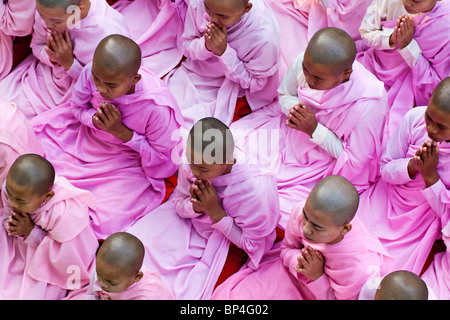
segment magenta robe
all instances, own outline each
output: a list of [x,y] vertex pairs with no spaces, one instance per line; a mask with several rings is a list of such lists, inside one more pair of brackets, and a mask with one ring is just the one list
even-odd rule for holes
[[179,46],[178,37],[182,32],[183,24],[179,16],[175,7],[168,1],[158,0],[154,1],[144,0],[119,0],[112,6],[124,16],[132,38],[138,43],[142,51],[143,65],[161,78],[178,65],[182,57],[181,46]]
[[179,129],[183,120],[176,102],[168,89],[160,79],[144,68],[139,69],[142,78],[136,85],[135,93],[122,96],[110,102],[121,111],[123,124],[134,131],[132,139],[126,143],[104,131],[96,128],[92,123],[92,117],[99,105],[104,100],[96,88],[92,78],[90,62],[83,70],[79,79],[74,87],[71,105],[66,104],[41,114],[32,120],[36,134],[46,153],[46,157],[52,162],[58,174],[64,176],[76,186],[91,191],[98,201],[98,208],[91,216],[93,229],[100,239],[104,239],[112,233],[124,230],[146,213],[160,205],[165,195],[165,186],[164,179],[174,174],[178,166],[172,160],[172,152],[179,141],[171,136]]
[[[407,171],[407,165],[409,161],[428,138],[424,117],[425,107],[416,107],[406,114],[399,128],[390,139],[381,158],[381,179],[362,194],[358,214],[363,221],[380,240],[396,261],[396,268],[411,271],[419,275],[435,241],[440,237],[441,223],[439,216],[434,209],[436,199],[431,194],[429,189],[434,187],[425,188],[425,184],[420,172],[411,180]],[[450,156],[450,144],[442,141],[439,145],[439,161],[437,170],[443,184],[448,188],[450,184],[449,166]]]
[[42,112],[69,101],[72,89],[84,66],[92,60],[94,52],[99,42],[105,37],[112,34],[121,34],[125,36],[129,36],[124,18],[107,4],[105,0],[92,0],[88,15],[77,23],[69,32],[73,46],[74,62],[71,68],[66,71],[61,65],[51,63],[45,49],[47,37],[50,33],[40,15],[36,10],[31,46],[33,53],[17,66],[11,74],[0,82],[0,96],[7,100],[16,102],[22,112],[29,119]]
[[249,12],[244,14],[238,22],[231,26],[227,27],[227,36],[228,46],[222,56],[218,57],[206,49],[203,35],[206,26],[210,19],[204,8],[203,0],[191,0],[187,11],[184,32],[181,37],[183,53],[187,58],[180,67],[174,70],[165,77],[166,82],[178,101],[184,118],[189,129],[199,119],[210,116],[215,117],[228,125],[232,122],[236,104],[237,98],[245,96],[252,110],[256,110],[276,100],[279,81],[277,73],[279,66],[279,29],[275,18],[263,0],[251,0],[253,7]]
[[10,103],[0,100],[0,114],[2,115],[0,118],[0,185],[4,182],[11,166],[20,155],[27,153],[32,153],[44,156],[44,151],[36,137],[31,124],[18,109],[15,103]]
[[[414,25],[414,38],[417,42],[422,52],[417,62],[413,68],[408,65],[400,54],[397,49],[387,50],[379,50],[371,48],[357,54],[357,59],[379,78],[385,85],[388,92],[390,110],[388,114],[386,132],[387,137],[393,134],[406,112],[415,106],[427,105],[430,97],[437,84],[450,75],[450,1],[438,1],[432,11],[413,17]],[[396,21],[386,21],[381,24],[392,28],[396,26]]]
[[[290,217],[286,230],[285,237],[280,245],[276,245],[264,258],[258,270],[254,270],[244,267],[216,288],[211,298],[222,300],[254,300],[329,300],[336,299],[340,300],[357,299],[360,291],[366,282],[372,278],[385,275],[393,270],[394,262],[380,243],[357,218],[351,220],[352,228],[341,241],[335,244],[315,243],[310,243],[303,235],[301,223],[304,200],[295,206]],[[298,263],[297,258],[306,245],[320,251],[324,257],[324,274],[314,281],[297,272],[292,268]]]
[[387,99],[383,84],[360,64],[355,61],[349,81],[345,82],[330,90],[316,90],[300,86],[298,90],[298,98],[315,113],[317,121],[335,133],[342,141],[344,149],[337,159],[331,156],[326,150],[312,142],[307,134],[290,128],[286,124],[287,116],[274,108],[265,108],[241,119],[230,126],[236,133],[236,145],[257,162],[268,166],[276,175],[280,201],[281,217],[280,226],[284,229],[294,204],[306,199],[310,191],[323,177],[333,174],[342,175],[352,182],[360,193],[379,178],[379,158],[382,152],[382,135],[387,107]]
[[278,199],[276,190],[275,177],[256,167],[239,163],[243,160],[237,155],[237,162],[229,173],[210,180],[218,194],[220,203],[228,215],[213,225],[210,216],[193,212],[189,189],[195,180],[188,165],[183,163],[179,168],[178,185],[174,193],[168,201],[139,220],[127,231],[135,235],[143,242],[146,249],[144,264],[147,268],[156,270],[170,289],[175,299],[209,299],[227,258],[230,240],[249,255],[249,266],[254,269],[258,268],[261,258],[272,246],[276,237],[275,230],[279,217]]
[[0,3],[0,79],[5,78],[10,73],[13,62],[13,43],[14,37],[25,36],[31,34],[36,10],[35,4],[35,0],[23,0],[19,1],[10,1],[6,2],[2,1]]
[[12,209],[7,197],[4,183],[2,189],[2,200],[4,208],[1,209],[0,246],[0,298],[5,299],[63,299],[69,291],[79,289],[89,283],[91,273],[95,265],[95,253],[98,247],[98,242],[89,224],[89,211],[95,209],[96,203],[91,193],[74,187],[64,178],[57,176],[52,190],[56,193],[53,197],[34,212],[28,214],[36,225],[27,238],[7,235],[4,224]]
[[328,0],[325,8],[321,2],[325,0],[267,0],[267,2],[274,12],[278,22],[282,31],[280,35],[281,64],[279,75],[282,78],[291,65],[293,61],[300,53],[306,49],[308,42],[314,34],[320,29],[327,27],[334,27],[342,29],[348,33],[355,40],[360,39],[359,27],[369,5],[371,4],[372,0]]

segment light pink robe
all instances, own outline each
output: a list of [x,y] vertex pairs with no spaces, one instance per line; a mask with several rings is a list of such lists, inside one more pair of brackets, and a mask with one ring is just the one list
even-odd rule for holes
[[37,11],[36,12],[31,45],[33,53],[17,66],[11,74],[0,82],[0,96],[7,100],[16,102],[22,112],[29,119],[42,112],[69,101],[73,86],[79,76],[84,65],[91,61],[95,50],[99,42],[105,37],[112,34],[120,34],[129,36],[125,21],[121,14],[110,7],[105,0],[92,0],[88,15],[77,23],[69,32],[73,46],[74,62],[71,68],[66,71],[64,67],[50,62],[49,57],[45,51],[47,36],[51,33]]
[[[280,37],[281,59],[281,64],[279,72],[281,79],[289,68],[294,60],[301,52],[305,50],[309,41],[314,34],[319,30],[326,27],[334,27],[342,29],[348,33],[355,40],[360,39],[359,27],[368,7],[373,0],[277,0],[267,0],[267,2],[274,12],[280,27],[282,31]],[[326,5],[321,2],[327,2]]]
[[123,124],[134,132],[131,140],[125,143],[112,135],[92,125],[92,117],[103,100],[92,79],[90,62],[83,70],[78,81],[74,87],[71,105],[66,104],[41,114],[32,120],[36,134],[44,149],[47,157],[54,165],[57,173],[69,179],[74,185],[92,192],[98,201],[98,209],[91,215],[92,227],[99,238],[104,239],[112,233],[123,231],[138,219],[161,203],[165,195],[165,186],[164,179],[174,174],[178,166],[172,160],[172,151],[179,141],[172,138],[173,132],[178,130],[183,120],[176,102],[168,89],[160,79],[144,68],[139,69],[142,78],[136,85],[135,93],[122,96],[110,102],[120,110]]
[[[281,245],[277,245],[264,257],[259,269],[255,270],[244,267],[216,288],[213,294],[212,299],[229,300],[244,300],[248,299],[265,300],[332,300],[336,299],[341,300],[356,299],[363,285],[371,278],[384,275],[392,271],[394,262],[379,242],[357,218],[351,220],[352,228],[341,241],[335,244],[315,243],[310,243],[303,235],[301,223],[304,200],[295,206],[287,226],[284,238]],[[295,271],[293,267],[298,263],[297,259],[305,245],[310,246],[323,254],[325,260],[324,273],[321,277],[314,281]]]
[[4,182],[11,166],[20,155],[27,153],[32,153],[44,156],[44,151],[37,139],[30,123],[18,109],[15,103],[10,103],[0,100],[0,173],[0,185]]
[[147,68],[161,78],[178,65],[183,55],[181,49],[178,45],[178,37],[182,32],[183,24],[175,8],[170,1],[160,0],[119,0],[111,6],[123,15],[130,31],[131,36],[141,48],[143,60],[143,66]]
[[323,177],[333,174],[342,175],[352,182],[360,193],[379,177],[379,159],[381,155],[382,135],[387,107],[386,103],[387,99],[383,84],[361,65],[355,61],[349,81],[345,82],[330,90],[315,90],[306,86],[298,88],[298,98],[315,113],[317,121],[335,133],[342,141],[344,150],[336,160],[325,149],[310,141],[308,134],[289,128],[286,124],[287,116],[274,108],[264,108],[233,123],[231,127],[236,133],[236,145],[258,163],[266,165],[276,174],[280,201],[281,216],[280,227],[284,229],[292,209],[298,202],[306,199],[310,191]]
[[111,293],[107,292],[102,289],[98,280],[96,270],[93,271],[91,277],[89,285],[83,292],[70,299],[75,300],[79,300],[83,299],[88,300],[99,300],[103,299],[114,300],[172,300],[173,298],[170,292],[161,279],[160,275],[156,272],[152,270],[149,270],[144,267],[140,271],[143,272],[143,276],[140,281],[134,283],[124,291],[117,293]]
[[[407,171],[407,166],[409,161],[428,138],[424,117],[425,107],[416,107],[406,114],[399,128],[390,139],[381,158],[381,177],[378,182],[362,193],[358,215],[363,222],[370,227],[372,233],[377,236],[396,261],[396,269],[405,269],[419,275],[434,243],[440,236],[441,224],[440,217],[433,208],[436,208],[436,201],[440,201],[432,192],[439,184],[425,188],[425,184],[420,172],[411,180]],[[439,146],[439,161],[437,169],[442,182],[446,187],[450,186],[449,164],[450,158],[450,143],[442,142]]]
[[10,1],[6,2],[2,1],[0,3],[0,79],[5,78],[11,70],[13,62],[13,43],[14,37],[25,36],[31,34],[34,21],[35,11],[35,0],[22,0],[18,1]]
[[[374,48],[370,48],[362,52],[358,53],[357,60],[363,64],[383,82],[388,92],[390,110],[388,114],[386,132],[387,137],[393,134],[406,112],[415,106],[427,105],[432,92],[438,83],[450,75],[450,1],[438,1],[432,11],[413,17],[415,31],[414,36],[422,52],[413,69],[408,65],[397,49],[385,50],[378,50]],[[392,29],[396,26],[396,21],[386,21],[381,24]]]
[[95,265],[94,261],[98,243],[96,238],[89,225],[89,211],[96,208],[95,201],[91,193],[74,187],[64,178],[56,176],[53,189],[55,196],[30,215],[36,226],[26,239],[14,236],[8,236],[4,227],[5,220],[9,215],[12,209],[7,197],[4,183],[2,189],[2,200],[4,208],[0,211],[2,215],[0,231],[0,288],[0,298],[5,299],[63,299],[69,291],[79,289],[89,283],[91,273]]
[[275,230],[279,217],[278,200],[274,176],[254,167],[240,163],[242,159],[237,155],[237,162],[230,173],[210,180],[218,194],[220,203],[228,215],[213,225],[211,218],[205,214],[199,214],[193,211],[190,199],[189,189],[195,180],[187,164],[182,164],[179,169],[178,186],[168,201],[136,222],[128,231],[138,237],[146,246],[145,266],[158,272],[173,294],[175,299],[209,299],[227,258],[230,241],[248,253],[250,269],[257,269],[261,258],[272,246],[276,237]]
[[244,14],[237,23],[227,28],[227,48],[221,57],[217,56],[206,49],[203,34],[206,26],[210,21],[209,15],[205,12],[203,0],[191,0],[187,12],[183,33],[181,38],[183,53],[187,58],[180,67],[174,70],[165,77],[166,82],[178,101],[186,124],[190,128],[199,119],[210,116],[217,118],[228,125],[232,122],[236,104],[237,98],[245,96],[252,110],[256,110],[276,100],[279,81],[277,73],[279,66],[279,29],[275,17],[263,0],[251,0],[253,7],[249,12]]

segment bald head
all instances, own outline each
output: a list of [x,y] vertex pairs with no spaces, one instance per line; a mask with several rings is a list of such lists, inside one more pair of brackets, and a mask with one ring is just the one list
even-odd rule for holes
[[324,178],[317,183],[310,193],[308,197],[311,204],[314,209],[329,214],[332,222],[337,226],[341,226],[350,222],[355,216],[359,203],[359,195],[356,189],[350,181],[343,177],[338,175],[332,175]]
[[403,270],[395,271],[385,276],[381,282],[376,296],[377,300],[428,300],[428,290],[425,282],[417,275],[411,272]]
[[24,154],[17,158],[11,167],[8,174],[8,178],[15,182],[18,185],[22,187],[27,186],[31,187],[32,193],[41,196],[52,189],[55,178],[55,171],[53,165],[47,160],[41,156],[36,154]]
[[121,35],[115,34],[106,37],[100,41],[94,53],[93,62],[96,66],[97,70],[106,70],[110,72],[114,71],[114,73],[130,76],[134,76],[138,71],[141,66],[141,59],[142,59],[140,47],[131,39]]
[[46,8],[63,8],[65,11],[69,6],[73,5],[77,5],[78,6],[81,2],[83,0],[37,0],[40,5]]
[[[230,164],[234,163],[233,152],[234,154],[234,140],[231,131],[224,123],[217,119],[212,117],[207,117],[196,122],[190,131],[188,136],[187,147],[187,153],[188,157],[192,155],[196,156],[201,155],[205,163],[210,164],[214,163],[219,164],[230,163]],[[196,163],[198,159],[194,159]],[[199,161],[201,164],[202,159]]]
[[103,242],[98,251],[97,255],[97,259],[100,259],[107,264],[113,266],[120,268],[125,273],[129,275],[134,275],[141,269],[145,252],[142,242],[135,236],[125,232],[119,232],[111,235]]
[[448,77],[444,79],[435,87],[430,99],[430,103],[434,105],[437,109],[446,113],[450,113],[450,77]]
[[315,33],[309,42],[304,55],[308,55],[313,62],[325,66],[327,66],[337,73],[339,73],[352,68],[352,65],[356,57],[356,47],[353,39],[343,30],[338,28],[329,27],[321,29]]

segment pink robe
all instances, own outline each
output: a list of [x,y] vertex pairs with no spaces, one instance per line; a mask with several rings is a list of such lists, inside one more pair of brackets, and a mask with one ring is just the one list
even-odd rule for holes
[[[267,0],[267,2],[274,12],[278,22],[282,31],[280,37],[281,58],[280,75],[281,79],[290,66],[292,62],[301,52],[305,50],[309,41],[314,34],[319,30],[326,27],[336,27],[344,30],[355,40],[360,39],[359,27],[368,7],[373,0],[330,0],[326,1],[322,0]],[[329,2],[326,6],[320,2]]]
[[10,73],[13,63],[13,43],[14,37],[25,36],[31,34],[33,25],[36,8],[35,7],[35,0],[21,0],[19,1],[11,1],[5,2],[1,0],[0,5],[0,79],[5,78]]
[[[284,238],[280,246],[276,245],[264,259],[257,271],[244,267],[215,289],[212,299],[229,300],[275,300],[332,300],[336,299],[341,300],[356,299],[361,289],[367,281],[373,277],[382,276],[392,271],[394,262],[379,242],[357,218],[351,220],[352,228],[341,241],[335,244],[315,243],[310,243],[303,235],[301,223],[304,200],[295,206],[287,226]],[[297,272],[292,268],[298,263],[297,258],[307,244],[323,254],[325,260],[324,273],[321,277],[314,281]]]
[[183,24],[175,8],[170,1],[160,0],[119,0],[112,6],[123,15],[130,31],[131,36],[139,45],[141,49],[143,58],[143,66],[147,68],[161,78],[178,65],[183,55],[181,49],[178,45],[178,35],[181,35]]
[[91,72],[92,62],[83,69],[78,82],[74,85],[71,105],[66,104],[41,114],[32,120],[36,134],[44,149],[47,157],[54,165],[57,173],[64,176],[76,186],[91,191],[98,201],[98,209],[91,215],[92,227],[99,238],[104,239],[112,233],[122,231],[148,212],[160,205],[165,195],[165,186],[164,179],[174,174],[178,166],[172,161],[172,152],[179,141],[171,136],[179,129],[183,120],[176,102],[168,89],[160,79],[144,68],[139,69],[142,78],[136,85],[135,93],[122,96],[110,102],[121,110],[123,124],[133,131],[133,138],[126,143],[106,132],[92,125],[92,117],[103,99],[96,88]]
[[36,10],[35,23],[33,29],[33,36],[30,44],[33,53],[17,66],[10,75],[0,82],[0,96],[7,100],[16,102],[22,112],[29,119],[42,112],[69,101],[72,89],[84,66],[92,60],[94,52],[99,42],[105,37],[112,34],[121,34],[129,37],[124,18],[107,4],[105,0],[92,0],[88,15],[77,23],[69,32],[73,46],[74,62],[71,68],[67,72],[63,66],[51,63],[45,50],[47,38],[50,32]]
[[437,253],[434,257],[434,259],[429,267],[421,277],[433,291],[437,296],[438,299],[443,300],[450,300],[450,225],[450,209],[449,211],[450,198],[448,189],[444,189],[439,193],[437,198],[447,205],[445,211],[441,217],[442,227],[443,225],[442,234],[442,238],[446,246],[446,251]]
[[4,182],[11,166],[20,155],[27,153],[32,153],[44,156],[44,152],[34,133],[32,126],[24,116],[18,109],[15,103],[10,103],[0,100],[0,114],[2,115],[0,118],[0,185]]
[[7,197],[4,183],[2,189],[2,199],[3,205],[0,232],[0,298],[5,299],[63,299],[69,291],[78,289],[88,284],[91,273],[95,265],[95,255],[98,245],[97,240],[89,225],[89,211],[95,209],[95,201],[91,193],[74,187],[64,178],[57,176],[53,188],[56,195],[29,216],[36,225],[27,238],[12,236],[8,236],[4,227],[5,220],[9,215],[12,209]]
[[204,8],[203,0],[191,0],[187,12],[184,28],[184,32],[181,37],[183,53],[187,58],[180,67],[174,70],[165,77],[166,82],[178,101],[188,129],[199,119],[210,116],[215,117],[228,125],[232,122],[236,104],[237,98],[245,96],[252,110],[256,110],[276,100],[279,81],[277,73],[279,66],[279,30],[278,25],[273,14],[262,0],[251,0],[253,7],[249,12],[244,14],[237,23],[227,28],[227,48],[221,57],[217,56],[206,49],[203,34],[206,26],[210,19]]
[[168,202],[146,215],[127,230],[139,238],[146,246],[145,266],[158,272],[173,294],[175,299],[209,299],[227,258],[230,241],[248,253],[250,269],[257,269],[261,258],[272,246],[276,237],[275,230],[279,217],[278,201],[274,176],[252,166],[241,164],[242,159],[237,155],[237,162],[229,173],[210,180],[218,194],[220,203],[228,215],[213,225],[210,216],[193,212],[189,189],[195,180],[187,164],[182,164],[179,170],[178,185]]
[[360,193],[378,179],[379,159],[381,155],[382,135],[387,107],[386,103],[387,97],[382,83],[361,65],[355,61],[349,81],[345,82],[330,90],[316,90],[300,86],[298,90],[298,97],[315,113],[317,121],[336,134],[342,141],[344,150],[336,160],[325,149],[310,141],[308,134],[289,128],[286,124],[287,116],[274,108],[265,108],[247,116],[231,125],[236,134],[236,145],[256,161],[267,166],[276,174],[280,203],[281,216],[280,227],[284,229],[293,207],[298,202],[306,199],[310,191],[322,177],[334,174],[342,175],[352,182]]
[[[362,221],[371,228],[371,232],[377,236],[396,261],[396,268],[407,270],[419,275],[435,241],[440,237],[441,223],[439,216],[433,208],[436,208],[436,198],[431,191],[440,185],[438,184],[426,188],[422,177],[419,172],[414,179],[410,179],[407,170],[407,165],[409,161],[428,138],[424,117],[425,107],[416,107],[406,114],[399,128],[390,139],[381,158],[381,179],[362,194],[358,214]],[[450,186],[449,164],[450,158],[450,143],[442,142],[439,146],[439,161],[437,169],[442,182],[446,187]]]
[[143,272],[143,276],[139,282],[134,283],[128,288],[124,292],[114,293],[105,292],[101,287],[95,270],[92,273],[90,282],[86,292],[81,297],[87,300],[99,300],[103,299],[116,300],[172,300],[173,298],[170,292],[161,279],[160,275],[156,272],[143,267],[140,272]]
[[[362,52],[358,53],[357,60],[363,64],[383,82],[388,92],[390,110],[388,114],[386,132],[387,137],[393,134],[406,112],[415,106],[427,105],[432,92],[438,83],[450,75],[450,1],[437,1],[433,11],[413,17],[414,25],[414,38],[417,42],[422,52],[413,69],[407,64],[397,49],[381,50],[370,48]],[[392,29],[396,26],[396,21],[386,21],[381,24]]]

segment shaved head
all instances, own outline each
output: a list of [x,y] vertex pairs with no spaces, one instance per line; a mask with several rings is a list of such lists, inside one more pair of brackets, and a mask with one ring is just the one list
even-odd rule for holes
[[446,113],[450,113],[450,77],[448,77],[444,79],[435,87],[430,99],[430,103],[434,105],[437,109]]
[[102,261],[109,265],[120,268],[125,274],[132,275],[136,274],[142,267],[145,251],[143,244],[138,238],[133,235],[126,232],[120,232],[110,235],[102,244],[97,253],[97,259]]
[[121,35],[115,34],[106,37],[100,41],[94,53],[93,62],[96,66],[97,69],[112,71],[118,74],[123,74],[129,76],[134,76],[138,71],[141,66],[142,55],[140,47],[131,39]]
[[18,157],[9,170],[8,177],[18,185],[22,187],[29,186],[32,188],[32,193],[41,196],[52,189],[55,178],[55,171],[53,165],[47,160],[41,156],[36,154],[25,154]]
[[343,30],[338,28],[328,27],[330,28],[323,28],[316,32],[310,40],[304,54],[309,56],[313,62],[321,65],[328,66],[337,73],[339,73],[352,68],[352,65],[356,57],[357,52],[354,40]]
[[224,123],[217,119],[212,117],[207,117],[196,122],[190,131],[188,136],[187,147],[187,151],[188,157],[192,155],[201,155],[203,160],[208,164],[217,163],[215,164],[234,163],[234,140],[230,130]]
[[428,291],[426,283],[418,276],[411,272],[404,270],[398,270],[400,271],[395,271],[385,276],[381,282],[376,295],[377,300],[428,300]]
[[337,226],[341,226],[350,222],[354,217],[358,208],[359,202],[359,195],[356,189],[350,181],[343,177],[338,175],[332,175],[324,178],[317,183],[310,193],[308,198],[313,208],[322,212],[329,214],[332,222]]

